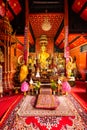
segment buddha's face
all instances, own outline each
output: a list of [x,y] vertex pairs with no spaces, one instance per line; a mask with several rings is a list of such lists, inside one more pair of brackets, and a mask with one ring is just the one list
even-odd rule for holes
[[41,47],[41,51],[44,52],[46,51],[46,47],[44,45]]

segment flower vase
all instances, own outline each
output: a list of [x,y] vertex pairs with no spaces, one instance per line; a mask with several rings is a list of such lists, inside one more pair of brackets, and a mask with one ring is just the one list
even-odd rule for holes
[[36,95],[38,95],[38,90],[36,90]]
[[65,95],[68,95],[68,92],[66,92]]
[[15,94],[18,94],[18,89],[16,89],[15,92]]
[[32,89],[32,95],[34,95],[34,91]]
[[26,96],[26,90],[24,93],[24,96]]
[[54,96],[56,93],[54,89],[53,94]]

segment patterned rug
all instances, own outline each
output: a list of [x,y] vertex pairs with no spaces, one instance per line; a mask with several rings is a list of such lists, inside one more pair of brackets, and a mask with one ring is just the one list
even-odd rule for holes
[[[23,98],[22,102],[20,102],[13,112],[11,114],[9,118],[3,128],[1,129],[0,130],[87,130],[87,114],[85,114],[83,110],[80,107],[78,103],[76,103],[75,99],[71,96],[70,95],[66,96],[58,96],[56,97],[58,102],[58,108],[57,106],[56,110],[50,110],[38,109],[34,108],[34,103],[36,102],[36,98],[33,96],[31,96],[27,95],[27,96]],[[84,113],[84,116],[81,114]]]
[[9,116],[12,110],[13,112],[14,109],[18,103],[19,101],[20,103],[20,101],[23,97],[23,95],[15,95],[11,96],[7,96],[0,98],[0,128],[2,126]]
[[27,95],[22,103],[20,108],[17,113],[19,116],[75,116],[77,111],[75,111],[75,109],[73,105],[69,99],[67,99],[67,96],[58,96],[60,97],[56,96],[56,99],[58,103],[58,107],[57,108],[53,110],[43,109],[36,109],[34,106],[34,105],[36,101],[36,97],[31,96]]

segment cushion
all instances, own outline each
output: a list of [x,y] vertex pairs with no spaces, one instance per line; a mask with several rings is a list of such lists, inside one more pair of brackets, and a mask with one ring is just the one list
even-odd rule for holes
[[39,94],[37,98],[36,105],[35,106],[36,108],[49,109],[56,109],[58,105],[58,104],[54,95],[44,94]]
[[52,93],[52,89],[50,88],[40,88],[40,94],[47,94],[51,95]]

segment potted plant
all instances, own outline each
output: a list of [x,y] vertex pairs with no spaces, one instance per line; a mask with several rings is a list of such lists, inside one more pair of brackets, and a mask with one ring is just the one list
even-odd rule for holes
[[34,88],[36,92],[36,94],[38,94],[38,90],[39,90],[41,84],[40,81],[37,81],[34,87]]
[[53,80],[51,80],[51,87],[53,91],[54,96],[55,94],[55,92],[57,88],[57,83]]

